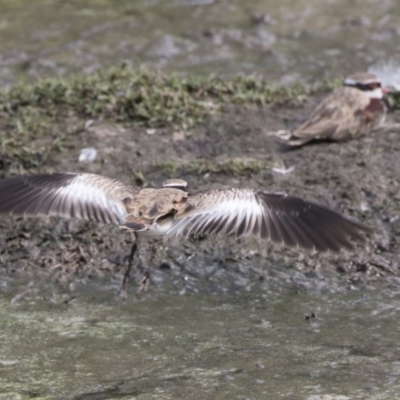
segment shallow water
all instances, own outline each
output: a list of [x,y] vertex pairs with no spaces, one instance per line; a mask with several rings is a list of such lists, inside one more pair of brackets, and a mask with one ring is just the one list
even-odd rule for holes
[[400,309],[400,296],[374,291],[362,291],[331,295],[295,294],[289,292],[279,295],[258,293],[229,295],[169,295],[148,292],[139,300],[132,297],[125,303],[98,291],[92,292],[82,289],[76,299],[67,304],[60,300],[30,296],[13,303],[2,296],[0,312],[2,345],[0,351],[0,398],[16,399],[33,397],[43,399],[174,399],[179,398],[202,399],[356,399],[395,399],[400,389],[400,325],[398,317]]
[[400,48],[400,3],[396,0],[339,0],[322,2],[318,0],[235,0],[177,0],[173,1],[149,0],[88,0],[84,1],[46,0],[0,0],[0,84],[10,84],[21,78],[31,80],[42,76],[67,74],[71,72],[89,73],[101,67],[125,63],[134,67],[144,65],[173,71],[228,74],[256,72],[285,84],[301,78],[310,81],[327,77],[337,77],[359,69],[365,70],[370,65],[397,55]]

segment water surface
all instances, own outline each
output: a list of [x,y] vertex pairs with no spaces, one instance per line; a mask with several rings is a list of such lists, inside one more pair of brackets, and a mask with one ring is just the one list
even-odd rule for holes
[[204,294],[173,296],[160,293],[147,293],[139,300],[132,298],[123,304],[113,296],[80,289],[77,299],[68,304],[61,301],[33,295],[11,303],[3,296],[0,311],[2,345],[0,351],[0,398],[87,399],[229,399],[395,399],[400,389],[400,325],[398,318],[400,307],[400,295],[363,291],[331,295],[296,294],[289,291],[279,295],[258,293],[229,295],[208,295]]

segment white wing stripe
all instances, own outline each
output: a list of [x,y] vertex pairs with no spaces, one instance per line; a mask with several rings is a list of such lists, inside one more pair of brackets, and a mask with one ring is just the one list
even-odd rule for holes
[[203,204],[196,204],[194,210],[185,215],[179,216],[174,220],[170,228],[167,232],[167,236],[177,236],[187,229],[187,235],[191,234],[196,235],[204,233],[208,228],[214,231],[221,227],[228,234],[236,231],[239,227],[243,226],[243,233],[247,232],[255,226],[257,219],[264,217],[263,207],[257,202],[253,191],[247,192],[234,193],[234,197],[230,197],[232,192],[225,194],[223,198],[219,197],[215,203],[204,201]]
[[97,220],[105,213],[98,213],[95,209],[106,210],[107,222],[116,222],[112,216],[115,215],[119,223],[122,222],[126,214],[126,210],[114,201],[112,201],[106,196],[102,190],[85,182],[80,182],[83,178],[78,177],[67,186],[57,189],[55,195],[57,196],[58,204],[54,203],[52,208],[54,209],[58,208],[63,210],[67,215],[72,213],[73,209],[75,212],[75,216],[86,219]]

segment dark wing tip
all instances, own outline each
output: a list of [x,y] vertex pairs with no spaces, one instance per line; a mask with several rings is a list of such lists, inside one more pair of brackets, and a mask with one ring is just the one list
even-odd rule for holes
[[119,224],[123,223],[124,217],[124,203],[118,197],[109,194],[109,186],[113,187],[114,181],[101,175],[66,173],[53,173],[51,174],[41,174],[22,176],[0,180],[0,214],[24,215],[31,216],[56,215],[64,217],[80,218],[87,220],[106,223]]
[[[51,194],[53,190],[62,187],[66,186],[78,175],[69,173],[55,173],[51,174],[40,174],[14,177],[6,179],[0,179],[0,214],[13,214],[17,215],[42,213],[46,213],[51,204]],[[45,196],[49,193],[49,197]]]
[[354,242],[365,240],[365,235],[370,234],[373,230],[369,227],[338,212],[328,208],[293,196],[289,196],[279,193],[275,193],[257,192],[258,196],[263,203],[267,210],[266,214],[268,221],[268,230],[267,235],[272,241],[284,244],[293,247],[297,246],[308,249],[314,249],[318,251],[339,251],[343,248],[350,249],[354,248]]

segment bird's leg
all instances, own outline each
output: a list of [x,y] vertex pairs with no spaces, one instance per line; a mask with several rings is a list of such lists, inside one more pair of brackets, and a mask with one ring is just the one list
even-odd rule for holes
[[[138,294],[142,292],[147,290],[149,284],[150,278],[149,260],[152,260],[149,256],[149,246],[148,241],[146,241],[145,245],[141,247],[141,254],[139,254],[140,264],[141,269],[143,273],[138,283]],[[144,258],[144,262],[141,256],[142,254]]]
[[130,275],[132,267],[135,254],[138,249],[138,236],[136,232],[134,232],[135,240],[133,244],[132,245],[130,254],[128,260],[128,264],[126,269],[121,287],[121,293],[120,291],[121,296],[125,299],[127,298],[127,289],[129,282]]

